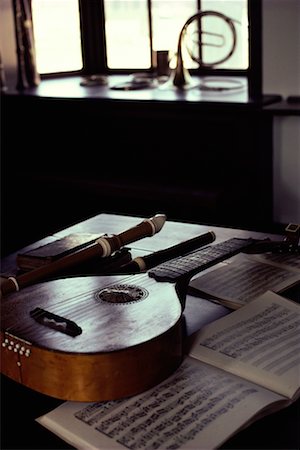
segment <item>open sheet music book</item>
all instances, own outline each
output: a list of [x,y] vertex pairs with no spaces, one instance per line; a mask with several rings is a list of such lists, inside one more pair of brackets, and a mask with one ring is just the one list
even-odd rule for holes
[[141,394],[123,400],[89,403],[67,402],[37,419],[39,423],[78,449],[174,449],[215,449],[240,430],[261,417],[287,406],[300,397],[300,307],[297,303],[269,291],[267,293],[228,315],[211,323],[192,335],[188,353],[180,367],[167,379],[153,388]]
[[207,296],[211,299],[231,309],[237,309],[261,295],[269,289],[279,294],[286,289],[300,282],[300,254],[278,254],[267,253],[263,254],[239,254],[219,264],[207,272],[196,275],[191,281],[189,287],[189,294],[194,295]]

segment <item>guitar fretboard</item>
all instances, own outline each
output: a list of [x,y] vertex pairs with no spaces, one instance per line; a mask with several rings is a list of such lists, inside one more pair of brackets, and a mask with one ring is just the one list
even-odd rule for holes
[[186,255],[178,257],[163,263],[148,271],[148,275],[158,281],[176,282],[180,278],[189,275],[191,276],[233,256],[241,252],[254,243],[253,239],[232,238],[217,244],[207,246],[194,251]]

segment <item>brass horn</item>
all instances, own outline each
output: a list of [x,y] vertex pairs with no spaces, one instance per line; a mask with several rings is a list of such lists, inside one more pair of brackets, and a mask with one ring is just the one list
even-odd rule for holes
[[[229,26],[232,33],[232,44],[227,54],[222,58],[211,63],[204,63],[201,58],[195,57],[188,49],[188,52],[193,61],[197,62],[200,67],[213,67],[229,59],[235,50],[237,38],[235,26],[232,19],[221,13],[216,11],[199,11],[190,17],[185,23],[180,32],[178,41],[177,52],[177,64],[174,72],[173,85],[180,88],[191,83],[191,77],[189,71],[184,67],[184,63],[182,55],[182,44],[187,31],[188,26],[196,19],[201,19],[205,16],[215,16],[224,20]],[[217,36],[223,38],[223,42],[226,42],[222,35],[215,33],[207,32],[200,30],[200,35],[204,34]],[[223,45],[218,44],[204,43],[200,42],[200,46],[215,46],[222,47]]]

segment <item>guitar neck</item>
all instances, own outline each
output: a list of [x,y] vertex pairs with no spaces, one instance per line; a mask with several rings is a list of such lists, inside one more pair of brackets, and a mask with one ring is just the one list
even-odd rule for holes
[[232,238],[217,244],[204,247],[184,255],[165,262],[148,271],[149,276],[160,282],[168,282],[175,283],[184,279],[188,280],[193,276],[202,271],[239,253],[247,249],[256,242],[250,238],[248,239]]

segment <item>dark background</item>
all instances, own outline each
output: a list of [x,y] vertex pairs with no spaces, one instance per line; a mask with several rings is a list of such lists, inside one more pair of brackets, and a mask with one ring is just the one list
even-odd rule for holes
[[149,217],[158,212],[167,214],[168,219],[273,232],[275,225],[272,220],[272,148],[273,116],[260,105],[208,104],[181,102],[160,102],[110,101],[91,97],[66,99],[45,98],[34,95],[2,95],[2,130],[1,199],[2,256],[65,227],[101,212],[109,212]]

